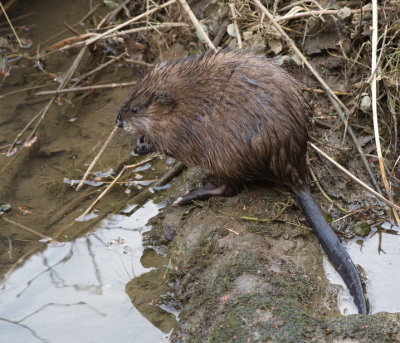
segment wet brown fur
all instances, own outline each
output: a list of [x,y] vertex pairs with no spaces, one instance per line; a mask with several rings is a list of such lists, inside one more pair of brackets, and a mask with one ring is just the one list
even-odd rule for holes
[[210,51],[200,56],[189,57],[173,63],[159,65],[140,81],[121,107],[118,118],[134,132],[145,136],[147,141],[158,151],[173,156],[188,166],[200,166],[226,182],[231,180],[242,181],[265,179],[288,185],[295,189],[303,186],[306,178],[306,156],[310,110],[303,96],[299,83],[283,69],[267,59],[248,52],[223,50],[217,53]]
[[217,195],[228,195],[233,182],[265,179],[290,186],[299,202],[317,238],[328,257],[345,282],[355,300],[359,313],[368,314],[368,308],[358,271],[351,259],[315,202],[306,184],[306,154],[310,109],[302,94],[299,83],[284,70],[266,59],[247,52],[222,51],[217,53],[208,52],[201,56],[190,57],[177,62],[158,66],[141,81],[123,104],[117,118],[117,123],[139,134],[137,149],[145,153],[153,149],[173,156],[188,166],[196,165],[207,169],[221,180],[221,185],[198,188],[177,199],[173,204],[184,204],[194,199],[205,199]]

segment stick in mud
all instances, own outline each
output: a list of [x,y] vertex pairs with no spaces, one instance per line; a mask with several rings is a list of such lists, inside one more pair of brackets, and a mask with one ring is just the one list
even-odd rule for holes
[[117,131],[118,127],[114,127],[114,128],[106,140],[99,152],[93,160],[89,166],[82,179],[76,188],[76,191],[79,191],[82,186],[93,168],[103,153],[113,137]]
[[46,236],[37,231],[26,226],[22,224],[18,223],[13,220],[3,217],[0,218],[7,222],[28,232],[29,232],[39,237],[44,240],[50,239],[48,240],[52,241],[56,241],[54,239],[48,236]]
[[156,157],[157,156],[152,156],[150,157],[132,165],[124,166],[120,172],[113,181],[108,186],[96,199],[80,216],[79,218],[81,218],[85,216],[89,213],[90,213],[94,206],[106,195],[117,182],[126,170],[131,169],[137,168],[137,167],[147,163],[155,159]]
[[310,146],[318,153],[334,165],[353,180],[369,192],[375,196],[380,200],[384,202],[388,205],[397,210],[400,210],[400,206],[397,205],[391,201],[387,199],[379,193],[374,190],[362,181],[359,179],[346,169],[330,157],[315,145],[313,143],[309,143]]

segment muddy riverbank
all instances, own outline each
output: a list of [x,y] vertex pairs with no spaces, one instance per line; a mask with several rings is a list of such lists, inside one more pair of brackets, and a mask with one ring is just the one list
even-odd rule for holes
[[[322,265],[323,253],[315,238],[305,222],[301,210],[291,201],[288,193],[261,185],[251,186],[240,194],[231,198],[213,199],[207,202],[181,208],[167,207],[149,222],[155,227],[146,234],[146,243],[157,246],[161,245],[166,249],[171,260],[167,279],[173,286],[174,300],[171,304],[181,309],[178,326],[172,337],[172,342],[350,342],[397,342],[400,338],[400,314],[382,313],[366,316],[355,315],[341,316],[337,304],[338,287],[327,281]],[[168,193],[182,192],[195,184],[198,179],[198,173],[188,172],[185,177],[186,182],[182,179]],[[280,213],[281,217],[268,223],[244,220],[243,217],[262,218],[273,218]]]
[[[157,342],[190,343],[262,342],[393,343],[400,341],[400,300],[396,293],[399,271],[399,228],[391,225],[390,209],[310,150],[310,185],[313,193],[355,261],[362,265],[364,281],[371,299],[373,314],[368,316],[355,315],[347,300],[340,305],[341,289],[327,280],[323,254],[299,207],[286,189],[262,183],[247,185],[241,193],[229,198],[217,198],[180,207],[170,206],[176,197],[201,184],[207,174],[196,169],[187,169],[167,185],[153,190],[154,182],[177,164],[171,157],[158,156],[137,168],[129,168],[82,222],[76,220],[115,179],[124,166],[140,163],[144,158],[132,154],[135,138],[121,131],[114,136],[96,164],[83,188],[77,192],[76,186],[113,129],[116,112],[130,89],[121,87],[122,82],[134,82],[160,60],[170,60],[203,51],[208,47],[198,38],[186,13],[178,3],[150,13],[125,28],[137,31],[101,39],[83,49],[88,40],[153,8],[153,2],[19,0],[8,12],[24,45],[20,47],[7,23],[0,23],[1,88],[0,93],[0,207],[11,210],[0,214],[0,341],[49,342],[79,341],[153,343]],[[371,8],[339,0],[332,8],[326,1],[298,9],[296,1],[268,2],[275,16],[288,15],[290,19],[279,20],[319,72],[349,109],[347,122],[342,122],[337,110],[322,93],[321,86],[301,64],[285,40],[270,25],[255,5],[246,0],[236,0],[235,4],[244,46],[272,58],[306,84],[306,95],[315,112],[312,140],[356,176],[368,183],[369,177],[357,150],[347,134],[348,124],[352,125],[375,177],[380,180],[378,161],[369,106],[369,60]],[[397,31],[387,30],[388,50],[381,50],[382,75],[379,101],[382,142],[394,200],[398,202],[399,177],[397,103],[392,93],[399,81],[390,63],[395,64]],[[230,9],[225,1],[189,1],[191,7],[216,45],[227,48],[237,48],[238,39]],[[322,17],[310,16],[307,9],[318,10],[320,5],[338,12]],[[39,90],[53,91],[61,88],[68,93],[38,95]],[[390,19],[394,7],[379,11]],[[70,80],[62,84],[75,64]]]

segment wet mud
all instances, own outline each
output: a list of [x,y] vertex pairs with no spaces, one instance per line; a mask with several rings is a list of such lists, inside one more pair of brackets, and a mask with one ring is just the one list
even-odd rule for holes
[[[206,202],[180,208],[168,207],[149,222],[155,227],[145,235],[147,244],[163,245],[167,250],[172,262],[169,278],[175,297],[173,304],[181,309],[178,327],[172,336],[172,342],[378,342],[397,342],[400,338],[400,314],[380,311],[397,312],[393,307],[377,307],[377,302],[383,305],[384,301],[396,302],[393,291],[374,285],[381,292],[379,300],[370,287],[374,314],[366,316],[358,315],[341,315],[338,305],[338,292],[342,287],[328,282],[323,266],[323,253],[311,231],[307,226],[300,208],[291,199],[290,194],[285,191],[263,185],[251,185],[240,194],[231,198],[216,198]],[[197,173],[189,172],[182,179],[182,185],[168,192],[182,192],[194,186],[202,176]],[[378,256],[365,255],[363,262],[359,257],[354,260],[366,269],[367,278],[370,271],[367,267],[369,260],[373,265]],[[369,283],[384,283],[388,288],[391,282],[382,280],[371,273]],[[367,253],[378,248],[376,240],[367,240],[366,245],[370,246]],[[242,219],[249,218],[276,218],[266,223]],[[347,246],[353,257],[356,247]],[[391,250],[393,259],[396,255],[396,251]]]

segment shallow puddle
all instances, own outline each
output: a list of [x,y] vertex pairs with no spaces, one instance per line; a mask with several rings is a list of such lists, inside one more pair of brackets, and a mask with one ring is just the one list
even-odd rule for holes
[[[371,309],[371,313],[384,312],[400,312],[400,294],[396,286],[400,284],[400,236],[382,232],[376,232],[364,240],[362,245],[358,244],[356,240],[349,241],[345,246],[354,262],[362,267],[367,277],[366,283],[367,291]],[[345,315],[357,313],[353,300],[339,275],[333,268],[329,262],[325,259],[324,264],[325,271],[328,278],[331,283],[341,285],[338,298],[340,312]],[[387,226],[383,225],[384,228],[394,230],[400,233],[400,227]]]
[[130,217],[119,215],[113,215],[99,224],[98,229],[60,247],[48,247],[43,251],[33,255],[5,278],[0,287],[0,337],[8,342],[108,342],[119,342],[146,343],[167,342],[167,336],[143,317],[134,307],[125,291],[126,285],[131,279],[151,270],[143,267],[140,261],[143,251],[142,234],[150,228],[145,225],[150,218],[156,215],[162,205],[150,201]]

